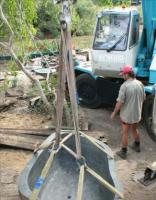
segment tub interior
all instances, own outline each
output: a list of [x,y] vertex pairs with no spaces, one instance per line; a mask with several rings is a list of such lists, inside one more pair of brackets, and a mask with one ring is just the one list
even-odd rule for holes
[[[45,200],[76,200],[76,196],[77,192],[79,175],[79,168],[77,163],[74,157],[70,155],[67,151],[62,148],[56,155],[53,161],[47,177],[43,185],[39,195],[38,199]],[[109,163],[107,155],[94,145],[90,141],[83,137],[81,137],[82,153],[86,161],[87,165],[106,180],[112,185],[115,186],[109,170]],[[115,195],[103,186],[93,177],[89,173],[85,171],[84,185],[83,190],[83,200],[114,200]],[[44,150],[37,159],[30,172],[28,178],[28,185],[32,191],[35,183],[38,179],[43,168],[50,154],[50,150]],[[73,135],[65,144],[75,152],[75,140]]]

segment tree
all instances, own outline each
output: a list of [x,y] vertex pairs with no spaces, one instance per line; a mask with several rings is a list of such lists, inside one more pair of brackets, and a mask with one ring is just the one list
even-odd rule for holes
[[96,8],[92,1],[93,0],[82,0],[84,1],[79,0],[75,6],[75,9],[78,20],[77,21],[77,29],[76,27],[75,34],[78,35],[87,35],[92,33],[94,27],[95,21],[96,12]]
[[[41,85],[40,81],[27,70],[24,65],[25,59],[25,54],[24,54],[22,55],[24,56],[19,58],[16,54],[16,52],[13,47],[13,44],[18,41],[22,41],[20,45],[24,51],[23,53],[24,53],[26,52],[22,45],[25,44],[23,41],[28,39],[31,40],[33,36],[31,31],[35,30],[34,29],[33,26],[33,22],[36,17],[35,2],[34,0],[6,0],[2,0],[0,6],[0,14],[1,18],[0,18],[2,26],[3,27],[5,31],[1,31],[1,36],[0,45],[8,51],[8,52],[13,58],[17,65],[34,84],[38,87],[40,95],[47,109],[48,110],[52,113],[53,110],[51,104],[49,103],[47,98]],[[5,37],[5,42],[4,40]]]
[[[93,3],[92,0],[78,0],[77,3],[72,6],[71,5],[72,19],[72,23],[71,28],[72,34],[77,35],[84,35],[91,34],[93,30],[95,19],[96,11],[96,7]],[[38,17],[35,26],[38,31],[38,35],[42,35],[43,37],[47,34],[51,34],[52,38],[58,37],[59,33],[59,5],[53,5],[51,0],[47,0],[45,1],[39,0],[38,3],[37,15]]]
[[27,29],[26,24],[28,25],[30,30],[34,33],[35,33],[35,28],[34,30],[33,24],[37,17],[36,10],[36,1],[34,0],[1,0],[2,10],[3,8],[3,15],[4,13],[6,17],[9,24],[10,24],[10,28],[4,22],[4,20],[1,11],[0,26],[0,41],[3,40],[8,40],[8,39],[10,35],[10,31],[9,29],[12,29],[14,33],[14,37],[17,39],[24,37],[25,39],[28,35],[28,33]]
[[94,4],[96,4],[100,6],[108,6],[119,5],[124,4],[129,5],[131,2],[131,0],[92,0]]
[[113,0],[92,0],[94,4],[96,4],[100,6],[108,6],[112,5],[113,1],[112,3]]
[[[38,90],[44,105],[45,105],[46,109],[54,120],[55,118],[55,110],[54,106],[47,96],[45,92],[45,88],[43,88],[41,83],[35,75],[25,68],[25,64],[28,60],[28,56],[26,55],[27,51],[28,50],[24,47],[28,47],[29,43],[29,42],[33,42],[37,50],[39,50],[36,45],[35,42],[33,34],[35,33],[34,30],[33,25],[34,21],[36,18],[36,11],[35,0],[2,0],[0,4],[0,14],[1,26],[6,30],[0,33],[2,38],[0,41],[0,45],[7,50],[7,51],[12,57],[19,69],[23,71],[26,76],[37,86]],[[47,73],[46,84],[48,91],[48,95],[53,93],[55,93],[51,90],[55,88],[50,88],[49,83],[49,79],[50,75],[48,74]],[[17,51],[17,44],[19,44],[19,45],[23,51],[21,55],[17,54],[18,49]],[[44,61],[45,61],[47,65],[49,65],[48,63],[43,56],[41,52],[40,53]],[[69,109],[67,105],[65,109]],[[19,42],[20,40],[20,43],[16,43]],[[52,103],[55,104],[55,102]]]
[[37,16],[37,20],[35,24],[36,30],[37,28],[38,34],[39,36],[43,35],[44,36],[47,34],[52,34],[50,35],[54,38],[59,35],[59,6],[52,3],[52,0],[48,0],[44,1],[43,0],[39,0],[38,3]]

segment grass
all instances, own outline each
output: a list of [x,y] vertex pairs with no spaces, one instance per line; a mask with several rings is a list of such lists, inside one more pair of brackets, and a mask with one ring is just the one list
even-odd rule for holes
[[74,37],[72,38],[73,46],[75,46],[75,48],[86,49],[87,48],[91,48],[93,37],[91,36],[81,36],[79,37]]
[[[59,39],[46,39],[44,40],[36,40],[36,44],[39,50],[41,51],[45,51],[49,49],[49,50],[53,51],[57,51],[58,49],[59,43]],[[77,49],[83,49],[90,48],[92,43],[92,36],[82,36],[78,37],[72,37],[72,45]],[[35,49],[32,45],[32,48],[30,48],[31,51],[35,51],[38,49]]]
[[[24,41],[22,47],[20,47],[19,43],[14,44],[13,48],[18,56],[22,59],[24,56],[25,55],[31,54],[33,52],[39,52],[37,51],[45,52],[50,51],[55,52],[53,51],[58,51],[59,47],[59,39],[46,39],[42,40],[36,40],[34,45],[33,43],[26,41]],[[78,37],[72,37],[72,45],[77,49],[86,49],[91,48],[92,42],[93,37],[91,36],[80,36]],[[8,55],[8,53],[1,48],[0,51],[0,55]]]

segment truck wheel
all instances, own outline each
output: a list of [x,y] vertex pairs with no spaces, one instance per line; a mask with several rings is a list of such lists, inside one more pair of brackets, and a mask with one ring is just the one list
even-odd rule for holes
[[96,80],[94,79],[89,75],[84,73],[84,74],[79,75],[76,80],[77,91],[80,104],[89,108],[96,108],[100,106],[101,102],[100,98],[98,94],[97,89]]
[[149,135],[152,139],[152,140],[156,141],[156,133],[154,133],[154,130],[152,128],[152,121],[153,105],[154,97],[153,95],[149,95],[149,97],[148,95],[144,103],[143,110],[143,120],[147,131]]

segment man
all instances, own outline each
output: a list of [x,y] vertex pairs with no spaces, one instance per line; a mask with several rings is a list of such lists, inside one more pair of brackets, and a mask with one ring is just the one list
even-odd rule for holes
[[136,80],[135,75],[131,66],[126,66],[124,67],[123,67],[120,73],[123,77],[125,81],[121,86],[119,92],[119,93],[115,107],[113,113],[111,114],[111,118],[112,120],[119,111],[120,111],[120,116],[122,127],[122,146],[121,150],[117,152],[117,155],[124,159],[126,159],[127,155],[128,137],[128,133],[130,129],[131,128],[134,140],[134,142],[131,148],[137,152],[140,152],[140,139],[138,129],[137,130],[138,123],[141,119],[142,108],[143,102],[145,98],[144,88],[142,83],[140,81]]

